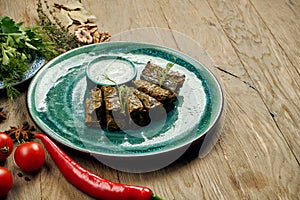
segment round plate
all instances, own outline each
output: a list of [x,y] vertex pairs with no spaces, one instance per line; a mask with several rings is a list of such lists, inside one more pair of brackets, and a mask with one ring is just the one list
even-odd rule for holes
[[[30,69],[25,73],[21,81],[19,81],[11,84],[14,86],[20,84],[34,76],[37,72],[43,65],[45,63],[45,59],[42,57],[37,57],[33,62],[31,65]],[[3,89],[4,87],[3,81],[2,83],[0,80],[0,89]]]
[[[52,138],[61,143],[74,149],[94,155],[102,162],[119,169],[130,167],[132,163],[144,163],[156,158],[173,161],[180,157],[190,144],[203,136],[213,129],[221,114],[223,106],[223,98],[221,89],[218,82],[211,72],[200,63],[188,56],[178,51],[152,44],[133,42],[109,42],[84,46],[65,53],[47,63],[37,74],[31,82],[28,93],[28,105],[30,114],[39,127]],[[85,125],[85,99],[90,95],[87,88],[85,70],[91,60],[104,55],[109,56],[118,56],[130,60],[138,69],[137,79],[148,61],[158,65],[164,67],[170,62],[177,61],[172,70],[185,74],[186,78],[184,84],[179,93],[176,108],[169,112],[163,120],[151,123],[145,127],[135,130],[127,130],[116,132],[111,132],[97,128],[90,128]],[[118,168],[120,161],[126,163],[132,160],[131,164]],[[160,167],[151,166],[147,171],[168,165],[162,163]]]

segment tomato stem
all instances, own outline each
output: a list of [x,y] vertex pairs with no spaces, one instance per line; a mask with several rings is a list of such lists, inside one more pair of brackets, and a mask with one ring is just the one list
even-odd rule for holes
[[2,147],[4,148],[0,148],[0,152],[5,155],[7,155],[9,152],[9,147],[7,146]]

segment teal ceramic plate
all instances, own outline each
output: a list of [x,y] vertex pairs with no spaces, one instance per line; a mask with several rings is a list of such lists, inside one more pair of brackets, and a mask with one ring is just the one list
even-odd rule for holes
[[[104,43],[89,45],[72,50],[63,54],[49,62],[40,70],[31,82],[28,93],[28,103],[29,111],[33,119],[42,130],[54,139],[63,144],[80,151],[90,153],[97,156],[101,156],[111,158],[123,158],[144,157],[173,151],[189,145],[212,129],[221,114],[223,103],[222,91],[216,79],[209,70],[200,63],[188,56],[180,52],[164,47],[151,44],[128,42],[109,42]],[[165,66],[169,62],[173,62],[176,57],[176,63],[172,69],[186,75],[186,79],[183,86],[180,91],[176,108],[169,112],[162,121],[151,123],[147,126],[134,131],[109,132],[101,129],[89,128],[84,125],[85,105],[85,99],[88,95],[85,72],[87,65],[91,60],[103,55],[108,56],[119,56],[131,61],[138,68],[137,77],[138,79],[141,71],[148,61],[161,66]]]

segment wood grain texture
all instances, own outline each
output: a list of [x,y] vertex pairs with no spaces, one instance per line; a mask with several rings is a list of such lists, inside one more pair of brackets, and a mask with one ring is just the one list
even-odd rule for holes
[[211,6],[220,23],[224,30],[247,72],[251,78],[255,88],[257,89],[275,121],[294,153],[299,161],[300,149],[300,135],[299,133],[300,127],[299,123],[295,123],[300,117],[300,106],[299,108],[300,98],[299,75],[274,38],[256,11],[252,4],[247,1],[237,1],[227,2],[211,1]]
[[[82,2],[87,10],[96,16],[98,25],[102,31],[110,31],[116,39],[155,42],[184,52],[208,66],[218,78],[223,87],[226,100],[226,120],[220,139],[213,149],[206,157],[180,161],[158,171],[140,174],[134,174],[117,171],[105,166],[89,156],[63,148],[68,154],[83,166],[106,178],[117,182],[148,186],[165,199],[183,200],[188,199],[300,199],[299,134],[300,126],[299,105],[299,55],[298,26],[285,24],[285,19],[294,23],[298,22],[298,2],[273,0],[264,1],[252,0],[231,1],[203,0],[157,0],[153,1],[141,0],[123,0],[99,1],[88,0]],[[64,179],[47,153],[46,163],[40,171],[34,174],[21,172],[14,164],[11,158],[3,165],[12,170],[15,183],[13,188],[6,199],[93,199],[75,188]],[[26,86],[21,96],[14,101],[8,101],[2,92],[0,95],[0,107],[4,107],[9,117],[5,122],[0,123],[0,131],[8,129],[12,125],[19,124],[26,120],[33,124],[26,108]],[[9,15],[30,24],[34,24],[37,16],[33,9],[28,9],[35,6],[36,1],[9,1],[0,0],[0,15]],[[151,29],[140,30],[140,36],[130,35],[130,31],[147,27],[158,27],[172,31],[160,31]],[[56,1],[48,0],[49,5]]]
[[291,68],[295,68],[293,72],[300,74],[300,67],[299,69],[300,61],[300,54],[299,49],[300,45],[300,41],[299,37],[300,33],[300,2],[296,0],[286,0],[288,1],[275,0],[271,2],[267,1],[251,0],[251,2],[264,22],[271,33],[278,43],[279,47],[283,49],[284,52],[292,64],[288,66]]

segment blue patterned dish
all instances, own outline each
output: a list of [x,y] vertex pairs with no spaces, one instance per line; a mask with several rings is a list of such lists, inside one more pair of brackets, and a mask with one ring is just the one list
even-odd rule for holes
[[[48,62],[36,75],[29,86],[28,95],[28,108],[33,119],[41,129],[53,139],[73,149],[92,154],[102,162],[114,168],[129,171],[151,171],[165,166],[177,159],[190,145],[212,131],[218,122],[223,109],[223,97],[220,85],[212,73],[199,62],[178,51],[157,45],[133,42],[109,42],[84,46],[65,53]],[[131,61],[137,67],[137,79],[148,61],[164,67],[169,62],[173,62],[175,57],[177,62],[172,69],[186,75],[186,79],[179,93],[177,107],[167,114],[162,121],[151,123],[145,127],[135,130],[115,132],[85,126],[85,100],[89,94],[87,87],[85,71],[90,61],[101,56],[117,56]],[[153,162],[153,159],[159,162]]]
[[[31,65],[31,67],[24,75],[22,80],[15,83],[12,83],[12,85],[16,85],[20,84],[34,76],[37,72],[43,65],[45,63],[45,59],[42,57],[37,57],[33,62]],[[4,87],[3,81],[2,83],[0,80],[0,89],[3,89]]]

